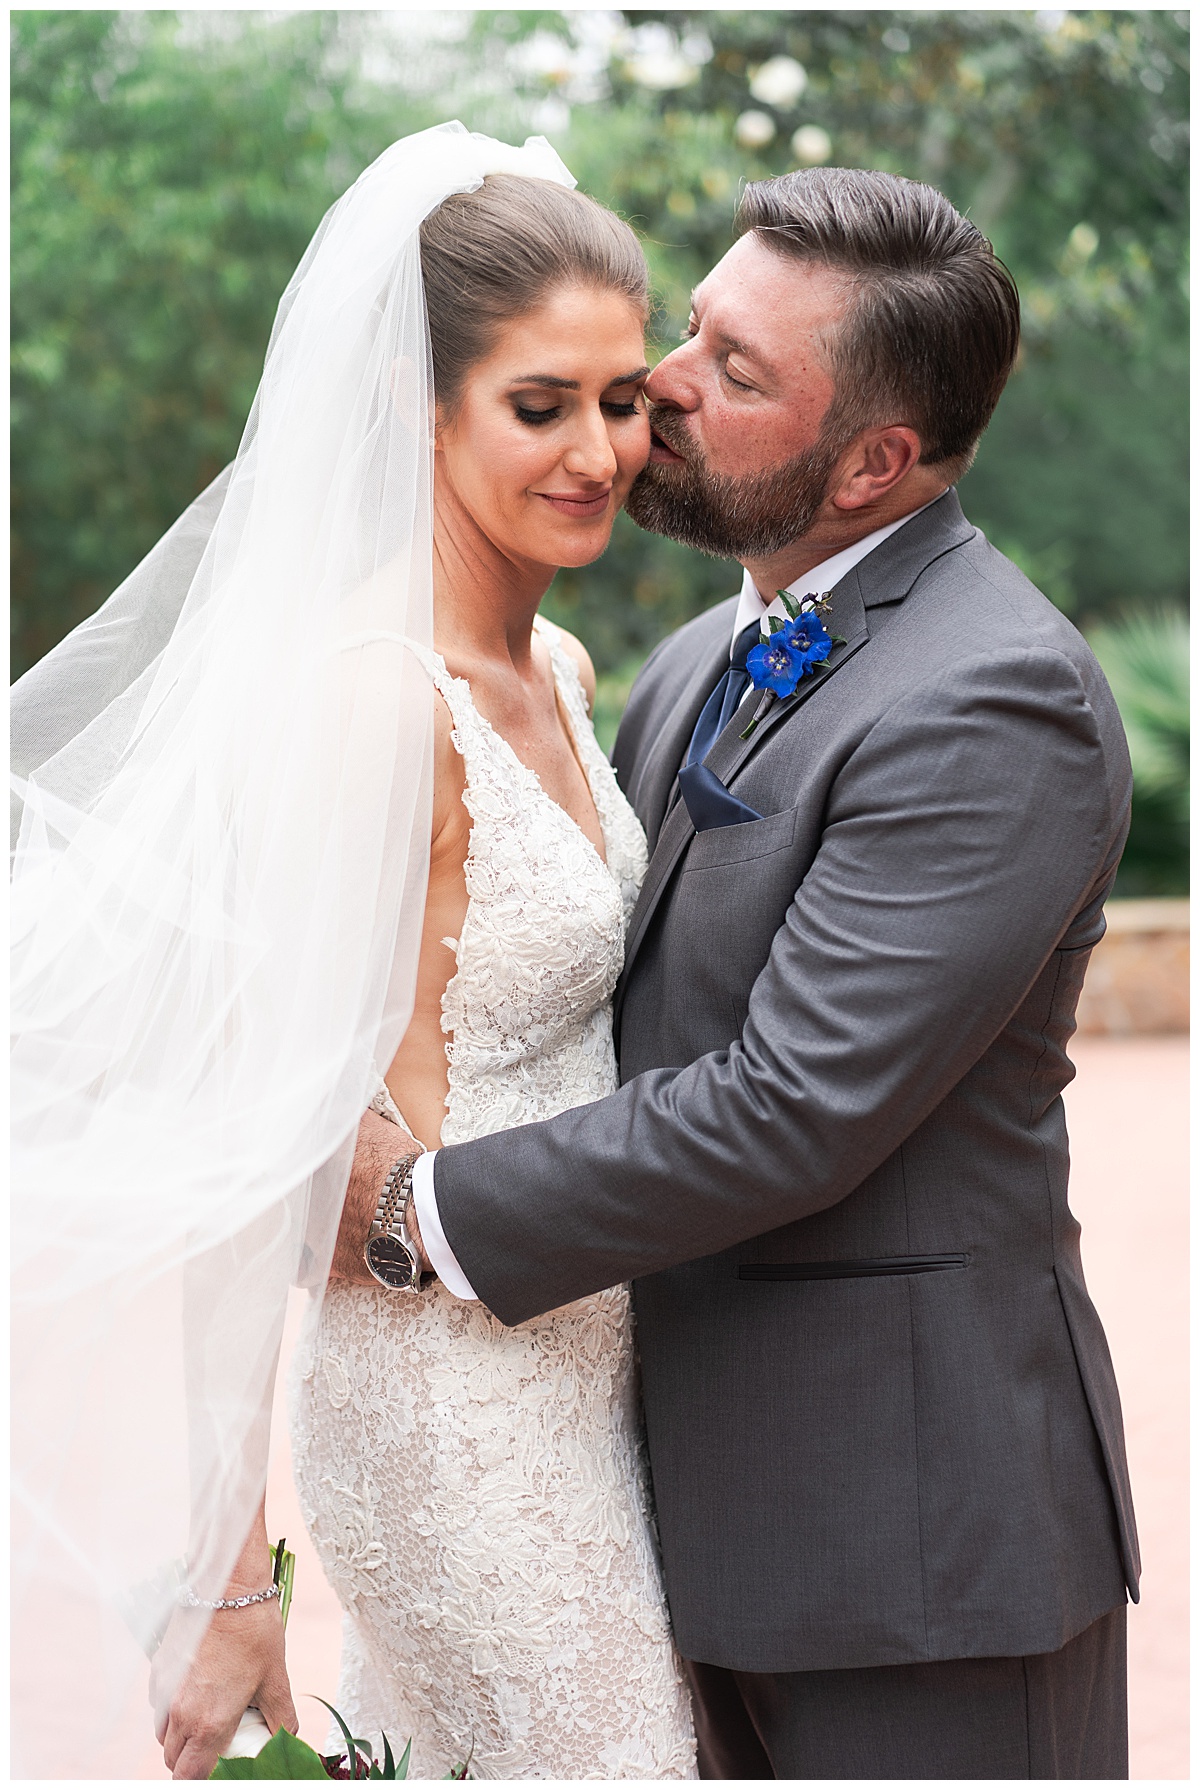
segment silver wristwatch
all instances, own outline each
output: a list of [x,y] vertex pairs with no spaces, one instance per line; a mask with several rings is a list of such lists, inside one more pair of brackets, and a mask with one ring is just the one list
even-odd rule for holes
[[364,1255],[369,1271],[379,1283],[390,1290],[420,1292],[437,1277],[431,1272],[422,1272],[419,1251],[405,1223],[411,1199],[413,1169],[422,1151],[400,1158],[394,1163],[385,1180],[375,1215],[364,1246]]

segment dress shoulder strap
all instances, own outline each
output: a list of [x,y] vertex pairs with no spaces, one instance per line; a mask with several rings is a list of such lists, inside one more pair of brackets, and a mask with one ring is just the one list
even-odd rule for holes
[[570,712],[578,735],[581,728],[590,733],[590,725],[587,700],[576,661],[559,643],[557,627],[539,614],[534,617],[534,629],[544,641],[549,652],[557,690]]
[[378,643],[389,643],[406,648],[423,668],[450,711],[458,748],[463,751],[463,735],[473,742],[485,725],[473,702],[468,681],[450,674],[442,655],[429,646],[396,632],[375,629],[359,631],[342,637],[338,643],[339,650],[348,650]]

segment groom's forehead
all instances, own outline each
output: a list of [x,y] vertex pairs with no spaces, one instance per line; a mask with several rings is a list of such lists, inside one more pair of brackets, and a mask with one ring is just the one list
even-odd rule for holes
[[841,314],[850,290],[845,275],[825,264],[801,260],[764,246],[752,233],[739,239],[691,293],[693,312],[729,349],[772,359],[780,350],[787,361],[798,331],[820,330]]

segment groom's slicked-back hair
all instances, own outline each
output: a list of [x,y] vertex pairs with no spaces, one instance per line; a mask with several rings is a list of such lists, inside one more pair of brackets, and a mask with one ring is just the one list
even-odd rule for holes
[[944,465],[950,482],[967,470],[1013,366],[1019,345],[1020,315],[1017,286],[983,234],[932,187],[881,172],[818,167],[748,184],[734,224],[738,235],[754,232],[765,247],[846,274],[852,289],[847,311],[826,347],[837,389],[823,428],[827,436],[848,443],[860,429],[884,423],[903,423],[915,429],[922,442],[922,463]]

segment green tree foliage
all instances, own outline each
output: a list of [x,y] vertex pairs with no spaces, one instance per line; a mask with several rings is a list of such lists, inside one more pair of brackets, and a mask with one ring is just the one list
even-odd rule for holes
[[14,671],[21,672],[102,601],[175,517],[234,454],[259,377],[275,305],[324,210],[389,139],[433,121],[416,102],[364,90],[329,15],[305,14],[227,37],[198,14],[82,12],[14,13],[12,73],[13,591]]
[[1119,875],[1118,892],[1127,896],[1187,893],[1188,879],[1190,714],[1189,689],[1190,630],[1185,612],[1170,608],[1152,608],[1093,628],[1089,639],[1118,701],[1129,744],[1134,783],[1134,816]]
[[[627,13],[631,28],[609,64],[615,106],[575,105],[559,141],[582,182],[632,220],[647,238],[662,306],[659,337],[668,347],[686,316],[687,292],[726,247],[739,182],[819,161],[885,169],[937,185],[988,233],[1021,286],[1025,323],[1023,356],[961,493],[966,510],[1062,607],[1083,621],[1142,599],[1184,597],[1187,575],[1186,269],[1188,38],[1185,13],[777,12]],[[670,553],[620,542],[612,566],[628,592],[639,583],[670,623],[679,617],[683,572]],[[603,640],[614,593],[605,568],[564,581],[582,621]],[[698,578],[697,607],[711,600],[712,573]],[[494,13],[476,21],[481,36],[499,28]],[[552,70],[542,83],[569,86],[571,75]]]
[[[210,13],[17,12],[13,16],[14,670],[21,671],[98,603],[237,447],[279,294],[325,207],[389,140],[445,116],[510,137],[544,130],[587,188],[634,221],[646,241],[658,299],[652,353],[669,348],[685,317],[688,290],[726,249],[740,181],[819,161],[876,167],[935,182],[990,234],[1022,288],[1026,328],[1022,359],[961,493],[968,512],[1085,629],[1144,604],[1182,603],[1186,588],[1187,12],[699,11],[668,12]],[[584,636],[598,663],[606,725],[612,728],[634,667],[662,634],[736,587],[737,569],[641,533],[621,517],[610,552],[594,567],[558,577],[548,608]]]

